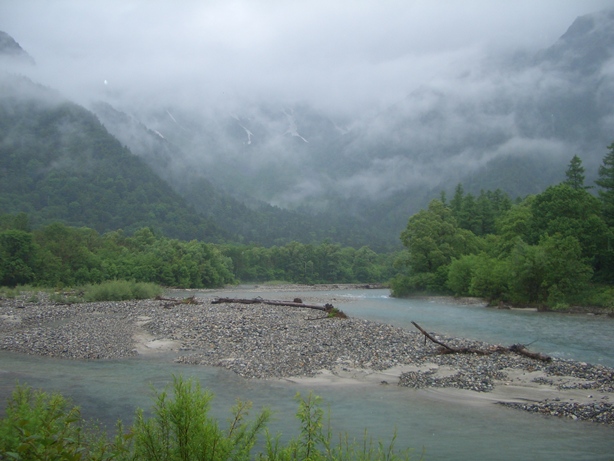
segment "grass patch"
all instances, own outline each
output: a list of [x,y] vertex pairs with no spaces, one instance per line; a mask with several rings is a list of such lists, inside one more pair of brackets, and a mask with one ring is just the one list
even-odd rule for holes
[[95,285],[88,285],[83,288],[83,300],[87,302],[108,301],[117,301],[137,299],[151,299],[162,294],[163,290],[160,286],[153,283],[149,283],[119,280],[115,280]]
[[13,299],[19,295],[20,293],[18,289],[14,288],[13,288],[4,287],[0,288],[0,297],[3,298],[9,299]]
[[[13,299],[22,296],[27,303],[36,303],[41,301],[41,293],[48,293],[48,298],[50,302],[58,304],[72,304],[86,302],[109,301],[119,301],[137,299],[152,299],[163,294],[163,288],[156,284],[121,280],[114,280],[101,283],[69,288],[57,289],[26,286],[22,286],[14,288],[4,287],[0,287],[0,298]],[[47,295],[43,295],[44,300]]]
[[50,301],[57,304],[72,304],[84,302],[83,296],[83,292],[70,290],[68,291],[55,291],[49,294],[49,299]]
[[329,318],[340,318],[344,319],[348,318],[346,314],[342,311],[336,308],[329,304],[328,303],[325,307],[327,308],[326,312],[327,312]]

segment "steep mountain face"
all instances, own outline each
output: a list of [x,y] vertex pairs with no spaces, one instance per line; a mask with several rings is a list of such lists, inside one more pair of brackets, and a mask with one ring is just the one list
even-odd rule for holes
[[18,63],[31,64],[35,63],[34,59],[14,40],[15,39],[5,32],[0,31],[0,60],[5,61],[3,62],[12,61]]
[[[451,90],[425,86],[382,114],[377,120],[360,131],[358,138],[344,147],[343,155],[368,158],[369,153],[378,152],[377,158],[365,166],[365,173],[383,164],[381,183],[386,185],[393,171],[401,171],[408,182],[424,187],[434,187],[450,191],[450,184],[466,183],[473,192],[481,187],[500,187],[511,194],[520,196],[540,191],[546,186],[561,179],[566,164],[573,155],[578,155],[583,159],[591,180],[595,177],[597,166],[613,136],[611,122],[613,118],[614,52],[614,11],[607,11],[578,18],[556,44],[526,62],[503,61],[485,62],[481,69],[473,69],[460,77]],[[400,188],[400,181],[390,181]]]
[[229,236],[211,222],[199,216],[162,180],[141,160],[132,154],[107,132],[94,115],[83,108],[64,99],[58,94],[23,77],[1,74],[0,79],[0,213],[28,212],[35,227],[59,220],[71,225],[91,227],[100,232],[122,229],[128,232],[147,226],[175,238],[215,241],[225,240]]
[[[202,111],[188,110],[182,107],[164,108],[149,107],[136,109],[132,106],[119,107],[123,111],[178,148],[173,163],[176,168],[206,177],[214,186],[243,200],[247,197],[285,207],[293,208],[305,204],[304,198],[309,199],[309,207],[316,210],[326,208],[326,198],[330,189],[331,171],[335,156],[330,147],[344,132],[330,118],[306,105],[284,106],[258,103],[242,107],[241,114],[206,108]],[[120,139],[126,138],[121,127],[113,128],[114,123],[95,107],[93,109]],[[316,194],[320,194],[320,203],[315,203]],[[133,148],[139,146],[136,142],[128,145]]]
[[[333,212],[351,219],[362,219],[362,225],[395,240],[410,215],[443,190],[450,193],[460,181],[468,192],[500,188],[515,197],[535,193],[563,179],[566,166],[573,155],[580,155],[586,169],[588,182],[593,181],[607,145],[613,140],[612,125],[614,118],[614,9],[578,18],[553,46],[532,56],[499,56],[484,61],[479,67],[462,69],[457,76],[439,84],[425,84],[376,116],[336,119],[306,104],[276,105],[272,103],[252,102],[232,111],[206,107],[201,110],[150,105],[120,107],[177,148],[164,167],[203,179],[245,203],[258,200],[292,209]],[[114,132],[132,148],[137,145]]]
[[[238,158],[225,158],[209,165],[204,162],[194,164],[184,161],[184,151],[171,142],[161,131],[168,134],[169,138],[181,143],[181,138],[171,129],[174,125],[179,126],[178,117],[169,112],[165,115],[171,120],[170,127],[158,122],[155,129],[148,128],[134,117],[122,112],[103,102],[93,104],[93,109],[106,128],[119,139],[122,144],[130,146],[132,152],[141,158],[178,193],[188,201],[201,214],[233,234],[241,242],[268,245],[282,245],[294,240],[306,243],[316,243],[329,239],[336,242],[356,247],[367,245],[378,250],[386,250],[398,246],[396,235],[366,223],[364,219],[331,212],[317,212],[312,209],[288,210],[267,203],[255,197],[243,196],[243,200],[236,199],[232,194],[236,179],[232,177],[241,166]],[[221,130],[238,143],[242,142],[249,146],[250,142],[267,144],[259,136],[265,137],[266,130],[251,130],[240,127],[249,122],[230,117]],[[262,180],[262,173],[252,178]],[[213,177],[217,185],[210,181],[208,177]],[[252,179],[250,175],[242,182]],[[226,178],[231,178],[232,183],[227,182]]]
[[613,57],[614,30],[612,26],[614,19],[614,10],[610,10],[595,14],[583,16],[576,19],[561,38],[551,47],[536,56],[534,63],[538,65],[548,65],[557,70],[585,75],[589,75],[599,72]]

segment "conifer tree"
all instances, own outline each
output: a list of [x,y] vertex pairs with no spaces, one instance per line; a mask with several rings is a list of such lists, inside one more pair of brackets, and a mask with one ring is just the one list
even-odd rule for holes
[[464,196],[464,190],[462,184],[463,183],[459,183],[456,188],[453,198],[450,203],[450,207],[452,210],[454,215],[457,216],[461,212],[462,208],[462,204]]
[[574,189],[589,189],[591,186],[584,186],[585,175],[584,174],[585,170],[583,166],[580,158],[576,155],[574,155],[569,164],[566,174],[567,180],[564,182]]
[[598,171],[599,179],[594,182],[600,187],[599,194],[603,207],[603,216],[606,222],[610,227],[614,227],[614,142],[608,147],[609,151],[604,157],[603,162]]

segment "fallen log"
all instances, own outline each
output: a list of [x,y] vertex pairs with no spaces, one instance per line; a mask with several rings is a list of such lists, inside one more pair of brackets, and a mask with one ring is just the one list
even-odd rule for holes
[[263,304],[281,306],[301,307],[315,309],[323,311],[326,311],[334,306],[327,304],[324,306],[307,304],[300,302],[290,301],[268,300],[258,297],[256,298],[249,299],[233,298],[217,298],[212,301],[212,304],[227,303],[255,304]]
[[414,321],[410,322],[421,332],[422,332],[425,337],[425,343],[426,345],[426,340],[427,338],[436,344],[440,345],[442,347],[447,350],[452,352],[456,352],[456,350],[445,344],[435,339],[427,332],[415,322]]
[[509,347],[510,351],[533,359],[542,361],[547,362],[552,362],[552,357],[536,352],[532,352],[527,349],[524,345],[520,344],[516,344]]
[[552,361],[552,358],[544,354],[531,352],[522,344],[516,344],[507,348],[502,346],[492,346],[487,350],[483,350],[471,348],[455,348],[437,340],[416,323],[415,321],[410,322],[425,336],[425,343],[427,338],[442,348],[440,353],[474,353],[480,355],[489,355],[498,352],[512,352],[537,360],[548,362]]
[[347,318],[347,316],[341,311],[337,309],[331,304],[328,303],[323,306],[320,305],[306,304],[302,302],[290,301],[268,300],[258,297],[256,298],[247,299],[237,298],[217,298],[212,301],[212,304],[229,303],[252,304],[262,304],[278,306],[286,306],[303,308],[316,309],[325,312],[330,316],[342,318]]
[[164,306],[164,308],[170,308],[174,306],[180,305],[191,304],[199,304],[199,303],[195,296],[193,296],[181,299],[173,298],[165,298],[161,296],[156,296],[155,299],[162,301],[169,301]]

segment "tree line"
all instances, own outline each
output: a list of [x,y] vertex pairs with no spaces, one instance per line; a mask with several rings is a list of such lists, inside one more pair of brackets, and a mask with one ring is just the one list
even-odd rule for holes
[[319,244],[306,244],[294,242],[281,246],[275,246],[267,248],[260,246],[220,245],[223,254],[232,260],[234,272],[238,279],[246,281],[267,281],[276,280],[307,284],[338,283],[376,283],[387,282],[395,273],[394,263],[397,253],[377,253],[366,246],[358,248],[346,247],[326,241]]
[[283,246],[265,247],[233,244],[220,245],[193,240],[184,241],[155,234],[150,228],[141,228],[129,236],[121,230],[101,234],[87,227],[71,227],[61,223],[54,223],[35,230],[30,230],[28,218],[24,212],[16,215],[0,215],[0,286],[30,285],[53,287],[99,283],[110,280],[130,280],[138,282],[151,282],[165,286],[185,288],[203,288],[218,287],[239,282],[278,280],[297,283],[374,283],[389,280],[392,276],[394,255],[377,254],[366,247],[356,249],[326,242],[318,245],[293,242]]
[[547,188],[544,192],[514,201],[502,191],[482,191],[477,197],[465,192],[460,183],[449,202],[444,193],[425,209],[412,216],[400,237],[405,249],[399,253],[376,253],[366,246],[360,248],[346,247],[328,241],[318,244],[291,243],[269,247],[255,245],[206,243],[198,240],[185,241],[166,237],[148,227],[130,233],[119,230],[103,233],[84,227],[71,227],[57,222],[32,230],[26,213],[0,215],[0,285],[73,286],[115,280],[129,280],[183,288],[209,288],[242,282],[261,282],[275,280],[297,283],[378,283],[390,281],[393,296],[404,296],[416,293],[442,293],[483,297],[495,301],[562,306],[574,303],[609,304],[612,297],[609,286],[614,278],[614,148],[612,143],[600,169],[597,194],[584,183],[584,169],[579,158],[574,156],[568,166],[565,181]]
[[404,296],[414,293],[449,293],[462,296],[478,296],[494,301],[547,305],[553,307],[562,307],[575,303],[610,305],[612,297],[610,287],[614,272],[614,142],[599,167],[598,194],[591,194],[592,187],[584,184],[584,170],[580,157],[574,156],[568,166],[565,180],[536,195],[531,195],[515,203],[500,192],[481,193],[477,199],[465,193],[459,184],[452,200],[448,202],[444,195],[430,202],[429,206],[411,217],[400,237],[405,248],[397,263],[403,271],[391,281],[393,295]]
[[235,281],[230,260],[221,253],[215,245],[194,240],[187,242],[156,235],[148,228],[139,229],[131,236],[126,236],[122,230],[100,234],[93,229],[70,227],[60,223],[54,223],[33,231],[28,230],[26,214],[0,216],[0,285],[9,286],[29,284],[37,286],[58,287],[98,283],[109,280],[132,280],[138,282],[151,282],[166,286],[197,288],[221,286]]

